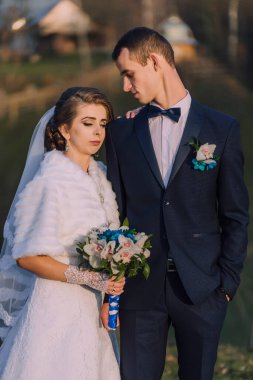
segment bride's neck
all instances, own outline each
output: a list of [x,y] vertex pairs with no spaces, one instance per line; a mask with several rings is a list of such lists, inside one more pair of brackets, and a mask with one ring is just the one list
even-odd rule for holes
[[72,161],[80,166],[83,170],[87,172],[89,167],[90,161],[91,156],[89,155],[85,155],[75,154],[77,153],[71,150],[70,151],[64,152],[65,156],[69,158]]

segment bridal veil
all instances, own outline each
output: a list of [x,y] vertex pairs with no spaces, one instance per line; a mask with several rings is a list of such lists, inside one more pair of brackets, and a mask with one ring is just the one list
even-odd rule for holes
[[12,257],[12,251],[14,232],[14,217],[16,204],[20,194],[28,183],[32,180],[39,167],[42,160],[43,160],[45,151],[44,146],[44,139],[45,129],[48,122],[53,115],[54,111],[54,106],[44,114],[35,128],[31,140],[24,170],[6,220],[4,227],[4,242],[1,250],[0,263],[0,338],[3,340],[7,334],[8,330],[14,325],[16,320],[30,293],[31,288],[35,280],[35,276],[31,273],[21,269],[17,266],[16,262]]

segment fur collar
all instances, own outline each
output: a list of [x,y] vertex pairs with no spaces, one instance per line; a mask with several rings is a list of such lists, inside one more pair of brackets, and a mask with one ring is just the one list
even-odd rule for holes
[[94,197],[98,199],[105,211],[109,224],[115,224],[114,228],[119,226],[119,218],[118,207],[116,201],[116,197],[112,189],[111,184],[106,177],[106,166],[101,162],[95,161],[91,156],[88,172],[84,171],[79,165],[72,161],[60,151],[55,150],[46,153],[43,162],[42,162],[39,175],[47,177],[49,180],[69,183],[70,181],[74,186],[74,183],[83,184],[89,191],[89,197]]

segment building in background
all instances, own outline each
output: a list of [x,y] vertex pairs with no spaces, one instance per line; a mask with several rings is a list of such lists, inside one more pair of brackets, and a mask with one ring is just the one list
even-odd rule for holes
[[37,8],[29,5],[29,1],[13,2],[5,0],[5,6],[0,6],[1,13],[0,20],[0,60],[6,61],[15,60],[33,60],[35,56],[43,55],[50,52],[65,54],[76,52],[81,53],[89,51],[90,39],[95,43],[101,39],[102,30],[92,20],[90,16],[74,1],[70,0],[55,0],[44,4],[40,4]]
[[96,28],[89,15],[82,10],[77,4],[70,0],[59,0],[56,4],[49,9],[46,13],[39,13],[33,17],[33,24],[37,24],[39,36],[40,48],[43,51],[48,50],[52,50],[58,53],[71,53],[81,49],[88,49],[87,34]]
[[158,28],[162,35],[170,42],[173,47],[176,61],[179,62],[186,60],[195,60],[196,56],[196,50],[197,42],[190,27],[177,15],[172,15],[167,18],[159,24]]

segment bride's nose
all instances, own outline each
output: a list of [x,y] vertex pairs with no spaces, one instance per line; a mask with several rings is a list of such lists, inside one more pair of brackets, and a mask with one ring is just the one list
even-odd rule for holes
[[100,135],[102,131],[103,126],[102,128],[99,124],[98,127],[97,125],[94,131],[95,135]]

